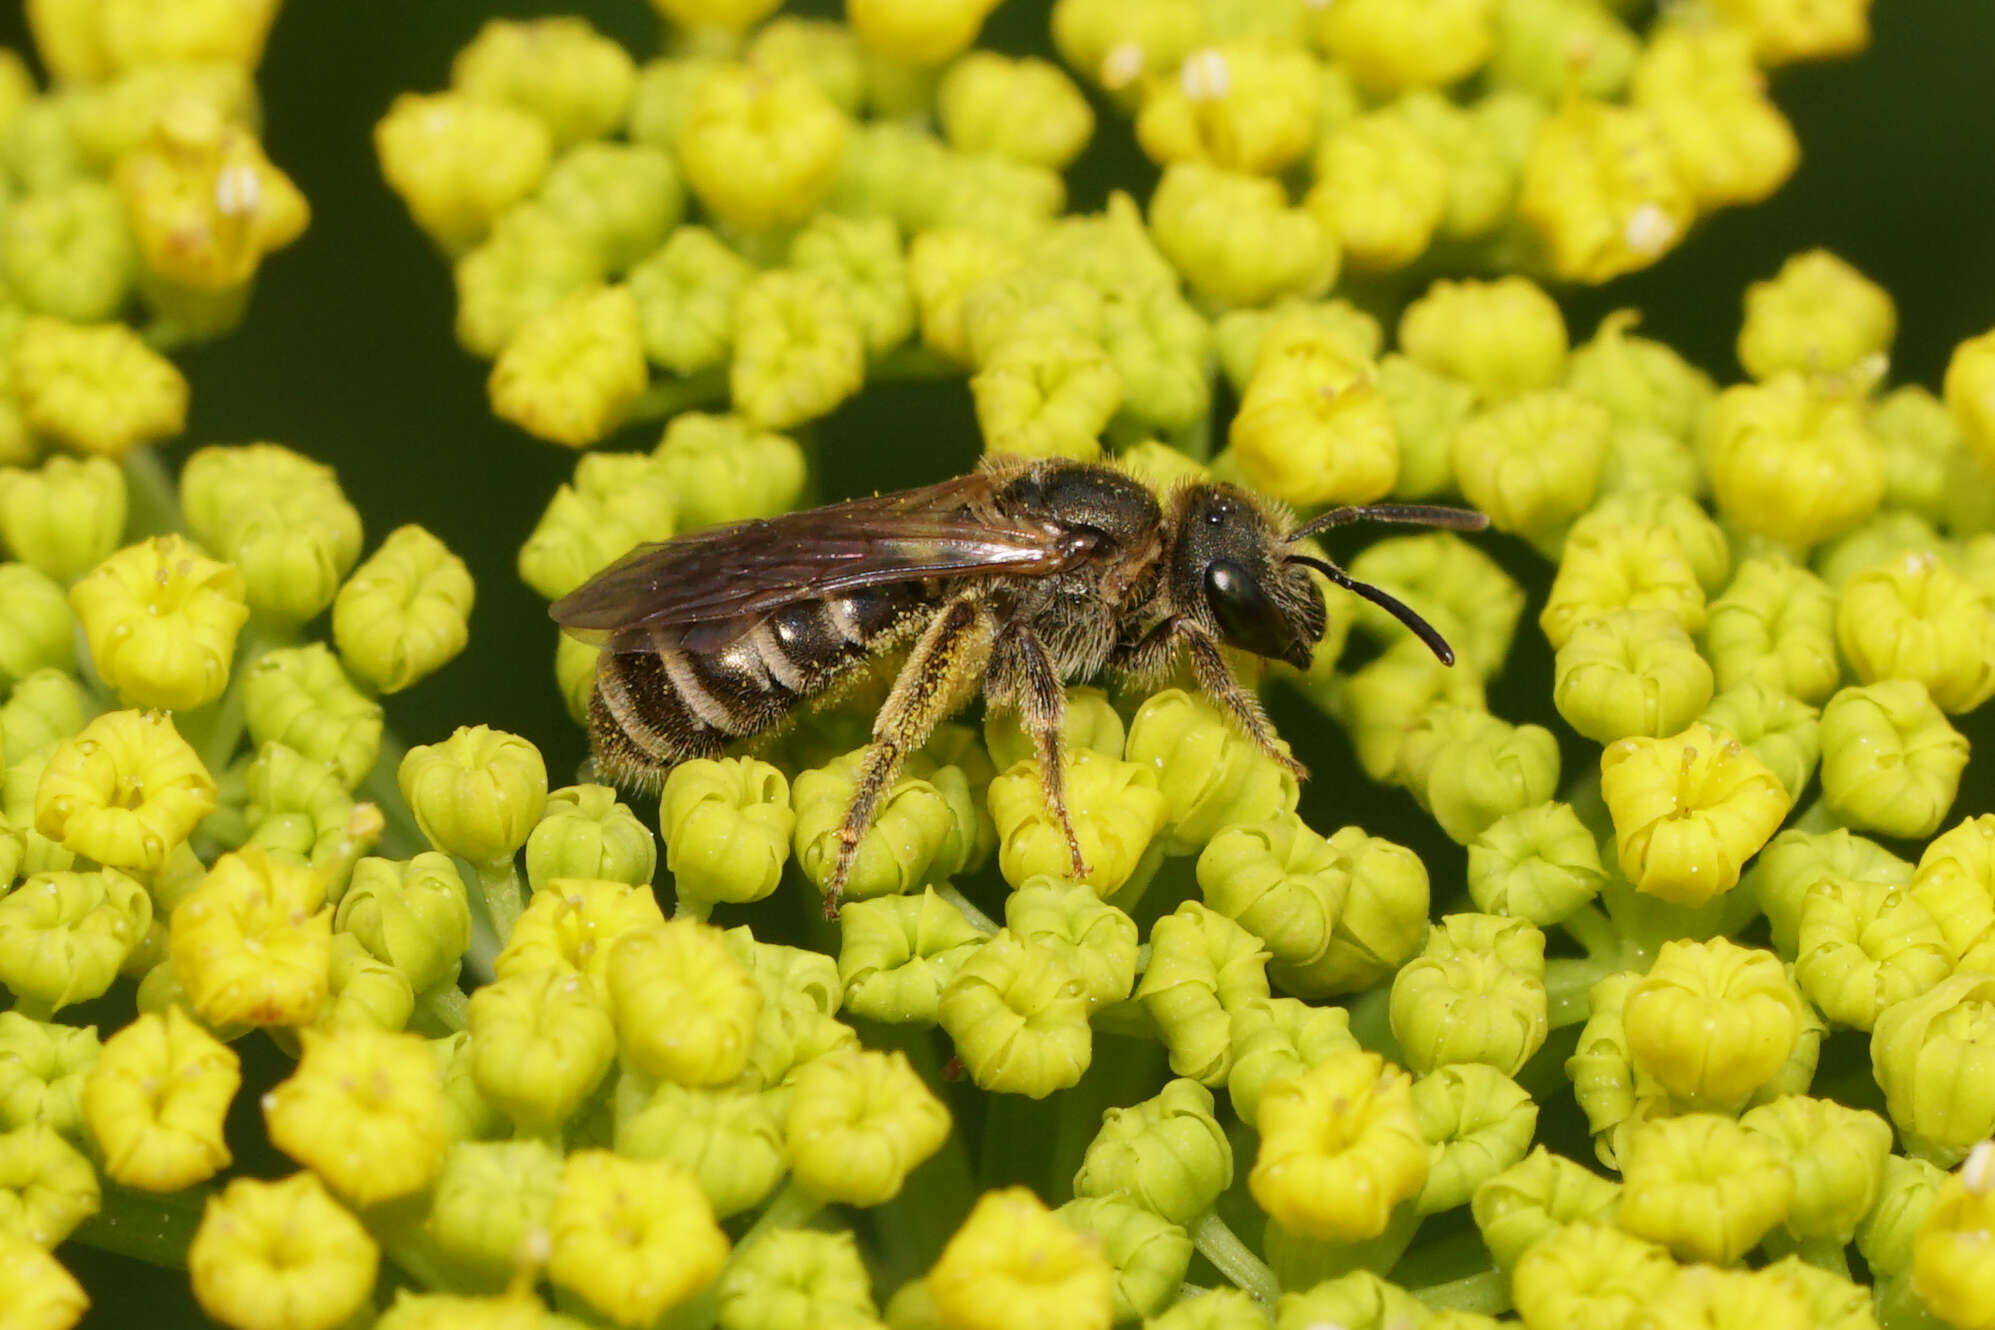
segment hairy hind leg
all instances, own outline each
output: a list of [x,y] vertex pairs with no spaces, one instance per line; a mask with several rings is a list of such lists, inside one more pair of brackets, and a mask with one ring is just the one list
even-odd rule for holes
[[897,777],[908,755],[925,745],[936,725],[964,703],[979,681],[991,652],[994,625],[988,608],[976,598],[961,596],[943,606],[920,634],[876,718],[871,742],[862,758],[858,781],[839,832],[838,856],[826,894],[826,915],[835,916],[859,843],[877,815],[881,799]]

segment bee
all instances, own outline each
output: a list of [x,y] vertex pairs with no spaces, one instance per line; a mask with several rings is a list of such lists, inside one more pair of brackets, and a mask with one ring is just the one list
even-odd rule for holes
[[1297,527],[1283,510],[1227,483],[1184,484],[1161,499],[1144,483],[1108,464],[1010,458],[935,485],[700,531],[638,548],[550,607],[566,632],[602,647],[588,713],[596,769],[621,785],[654,791],[672,766],[775,731],[803,704],[825,700],[878,658],[905,648],[907,655],[878,711],[844,820],[826,908],[834,912],[858,846],[908,757],[926,743],[937,725],[981,692],[994,710],[1016,712],[1035,749],[1047,810],[1063,831],[1077,879],[1088,871],[1063,794],[1063,685],[1109,672],[1156,680],[1186,661],[1197,684],[1258,748],[1302,777],[1308,773],[1279,743],[1256,695],[1228,668],[1225,647],[1306,668],[1326,626],[1326,605],[1312,572],[1387,609],[1450,665],[1454,654],[1438,632],[1405,604],[1314,553],[1303,541],[1346,522],[1381,521],[1481,530],[1483,514],[1437,506],[1375,505],[1334,508]]

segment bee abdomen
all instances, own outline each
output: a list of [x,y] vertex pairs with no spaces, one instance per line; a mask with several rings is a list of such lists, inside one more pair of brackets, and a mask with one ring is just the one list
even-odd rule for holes
[[668,768],[689,759],[718,756],[729,743],[764,732],[779,724],[795,707],[829,690],[853,667],[867,659],[876,643],[923,600],[913,588],[887,587],[831,599],[802,601],[779,609],[724,646],[700,653],[663,639],[650,652],[606,652],[600,657],[590,719],[597,759],[609,775],[623,783],[654,787]]

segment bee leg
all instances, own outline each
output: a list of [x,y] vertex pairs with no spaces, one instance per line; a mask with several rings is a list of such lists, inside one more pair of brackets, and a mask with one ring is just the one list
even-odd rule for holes
[[897,778],[907,755],[924,745],[937,724],[957,708],[980,677],[991,650],[993,627],[988,607],[972,597],[958,597],[938,611],[916,641],[875,720],[872,741],[862,758],[857,784],[839,833],[838,855],[825,900],[826,917],[834,917],[859,844],[876,817],[881,799]]
[[1278,746],[1278,740],[1257,696],[1236,678],[1226,663],[1218,643],[1202,628],[1187,622],[1181,622],[1176,635],[1189,655],[1194,675],[1200,687],[1262,751],[1295,774],[1299,780],[1309,776],[1306,767]]
[[1017,706],[1023,727],[1032,738],[1040,770],[1043,795],[1047,811],[1056,819],[1067,842],[1074,879],[1085,879],[1088,870],[1064,795],[1063,741],[1062,731],[1065,715],[1065,695],[1057,672],[1038,637],[1022,624],[1007,630],[994,649],[992,692]]

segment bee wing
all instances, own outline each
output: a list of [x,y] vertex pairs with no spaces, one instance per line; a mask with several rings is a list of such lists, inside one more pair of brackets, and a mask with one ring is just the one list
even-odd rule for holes
[[550,615],[574,636],[615,649],[651,650],[660,629],[671,635],[706,624],[707,647],[721,645],[773,610],[804,600],[896,583],[990,572],[1039,577],[1071,567],[1091,550],[1091,538],[1055,523],[997,519],[977,513],[991,488],[980,474],[932,487],[702,531],[638,548],[550,607]]

